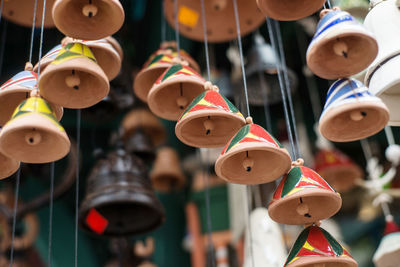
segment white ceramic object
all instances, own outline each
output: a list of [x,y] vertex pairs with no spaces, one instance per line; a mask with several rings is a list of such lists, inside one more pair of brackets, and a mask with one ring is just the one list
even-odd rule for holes
[[392,267],[399,266],[400,258],[400,232],[395,232],[397,233],[392,233],[387,235],[383,237],[379,246],[373,257],[373,261],[376,267]]

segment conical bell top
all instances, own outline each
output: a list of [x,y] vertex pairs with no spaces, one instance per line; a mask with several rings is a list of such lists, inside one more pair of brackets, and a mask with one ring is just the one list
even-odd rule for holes
[[10,120],[3,128],[0,134],[0,151],[9,157],[22,162],[31,163],[46,163],[56,161],[67,155],[70,149],[70,141],[64,129],[57,120],[53,111],[48,103],[40,97],[32,93],[33,96],[22,102],[15,111]]
[[76,39],[89,40],[97,40],[114,34],[121,28],[124,22],[125,16],[124,10],[119,0],[106,0],[98,1],[76,0],[57,0],[54,4],[52,15],[57,29],[66,35]]
[[361,168],[352,160],[346,155],[340,151],[335,149],[333,150],[320,150],[315,156],[314,160],[315,164],[314,167],[315,171],[321,175],[329,184],[339,192],[346,192],[352,189],[355,185],[356,180],[364,178],[364,174]]
[[264,15],[272,18],[277,20],[286,21],[297,20],[311,15],[317,11],[322,8],[325,2],[324,0],[294,0],[257,0],[257,4],[260,9]]
[[303,230],[297,239],[290,252],[284,267],[312,267],[310,266],[327,267],[331,266],[340,267],[357,267],[358,265],[356,261],[351,256],[343,246],[337,241],[326,231],[324,229],[317,226],[310,226]]
[[99,160],[93,169],[87,181],[87,188],[86,195],[79,209],[79,222],[81,227],[85,230],[97,235],[108,236],[125,236],[142,234],[153,230],[160,226],[164,220],[164,211],[158,199],[156,198],[149,179],[146,167],[140,159],[126,153],[118,148],[115,152],[111,153],[104,159]]
[[168,147],[164,147],[157,151],[156,159],[151,174],[150,174],[153,186],[157,191],[164,192],[169,192],[173,190],[181,189],[186,183],[186,179],[183,173],[181,168],[180,163],[177,152],[173,149]]
[[159,117],[168,120],[177,121],[187,107],[198,95],[204,91],[204,85],[206,81],[195,71],[186,64],[188,62],[183,62],[181,63],[175,64],[170,67],[160,76],[151,89],[148,95],[148,104],[151,111]]
[[240,112],[230,101],[220,94],[217,87],[208,82],[205,86],[206,91],[197,96],[186,109],[176,125],[175,130],[176,136],[184,143],[190,146],[197,147],[209,147],[207,148],[223,147],[236,132],[245,124],[245,120],[243,116]]
[[378,51],[378,45],[373,35],[369,32],[354,18],[348,13],[337,8],[321,10],[321,19],[319,23],[315,34],[307,50],[307,64],[311,71],[321,78],[328,79],[337,79],[351,76],[359,73],[365,69],[373,62],[377,55]]
[[378,248],[375,253],[373,257],[373,261],[376,267],[383,267],[396,266],[400,260],[400,234],[399,227],[394,221],[392,216],[390,219],[386,221],[385,234],[380,243]]
[[125,141],[125,145],[127,152],[131,153],[137,156],[142,159],[145,163],[152,163],[155,157],[155,149],[150,136],[143,130],[143,129],[139,128],[137,130],[130,135],[129,136]]
[[337,81],[333,83],[328,92],[325,105],[319,121],[319,129],[322,135],[327,139],[336,142],[347,142],[364,139],[377,133],[386,126],[389,119],[389,113],[387,108],[381,100],[370,92],[367,87],[360,82],[354,79],[349,79],[345,78]]
[[85,108],[93,105],[101,101],[109,93],[109,83],[105,74],[98,64],[91,50],[86,45],[79,43],[69,43],[62,48],[56,58],[46,68],[40,76],[39,83],[43,97],[54,103],[67,108]]
[[310,224],[321,220],[329,218],[338,212],[342,204],[342,200],[340,196],[321,176],[311,169],[301,165],[303,160],[298,160],[294,166],[282,180],[274,193],[273,198],[268,208],[270,216],[273,220],[281,224],[300,225]]
[[278,141],[259,125],[253,124],[250,117],[245,120],[249,123],[242,127],[228,143],[222,151],[215,164],[215,172],[221,178],[229,182],[239,184],[261,184],[273,181],[286,173],[290,169],[291,163],[290,155],[287,151]]
[[[58,55],[61,50],[65,45],[61,44],[60,44],[56,46],[55,46],[40,59],[41,72],[43,72],[48,65],[57,58]],[[39,62],[34,66],[33,71],[37,73],[38,72]]]
[[3,179],[8,177],[15,173],[19,168],[20,164],[20,162],[6,156],[0,152],[0,179]]

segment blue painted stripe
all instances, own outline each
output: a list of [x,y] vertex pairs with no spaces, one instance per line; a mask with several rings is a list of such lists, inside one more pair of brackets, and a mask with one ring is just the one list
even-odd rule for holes
[[346,15],[335,20],[330,23],[323,28],[315,34],[312,40],[312,41],[319,37],[320,35],[333,26],[338,24],[341,23],[348,21],[355,21],[355,19],[350,15],[346,14]]

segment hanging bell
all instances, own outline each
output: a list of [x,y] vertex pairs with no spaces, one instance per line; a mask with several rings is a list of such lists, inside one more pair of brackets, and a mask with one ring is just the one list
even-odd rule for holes
[[39,88],[41,88],[41,93],[43,97],[54,103],[67,108],[85,108],[94,105],[102,100],[109,92],[109,83],[105,74],[98,64],[92,52],[87,46],[80,43],[69,43],[62,48],[56,58],[46,68],[40,76],[39,81]]
[[151,139],[151,136],[147,135],[145,131],[141,128],[139,128],[125,139],[125,147],[127,151],[128,152],[133,154],[137,156],[141,159],[146,163],[152,163],[155,157],[155,151],[154,146]]
[[385,234],[380,243],[378,248],[373,257],[373,261],[376,267],[386,267],[397,266],[400,260],[400,231],[399,227],[393,220],[393,218],[390,219],[392,220],[386,221]]
[[64,129],[55,118],[55,114],[48,103],[43,99],[35,91],[31,93],[31,97],[21,103],[15,111],[10,120],[3,128],[0,134],[0,151],[9,157],[22,162],[31,163],[46,163],[56,161],[67,155],[70,149],[70,141]]
[[[54,47],[41,58],[40,61],[41,72],[43,72],[48,65],[57,58],[57,56],[63,47],[63,46],[64,45],[60,44]],[[33,71],[37,73],[38,72],[39,62],[34,66]]]
[[176,124],[175,131],[176,136],[184,143],[190,146],[197,147],[208,148],[223,147],[245,123],[245,119],[238,109],[227,99],[219,93],[218,87],[214,86],[208,81],[205,85],[206,90],[194,99],[184,112]]
[[362,169],[357,165],[346,155],[338,150],[320,150],[316,155],[314,160],[315,164],[314,168],[316,172],[320,174],[329,184],[339,192],[347,192],[353,188],[355,184],[358,179],[363,179],[364,175]]
[[364,139],[377,133],[385,127],[389,119],[389,111],[383,102],[377,97],[367,90],[369,89],[359,81],[354,79],[347,78],[339,80],[332,84],[328,92],[325,105],[319,121],[319,129],[322,135],[327,139],[336,142],[347,142]]
[[282,224],[297,225],[302,225],[314,223],[324,219],[329,218],[338,212],[342,203],[341,195],[335,191],[321,176],[311,169],[300,165],[304,163],[299,159],[294,166],[282,180],[274,193],[273,198],[268,208],[270,217],[275,221]]
[[177,152],[173,149],[168,147],[164,147],[157,151],[157,156],[154,164],[153,169],[150,175],[153,186],[156,191],[163,192],[169,192],[173,190],[177,190],[183,188],[186,183],[186,180],[181,168],[180,163]]
[[54,4],[52,14],[56,28],[67,36],[78,39],[87,40],[97,40],[114,34],[121,28],[124,22],[125,16],[124,10],[119,0],[57,0]]
[[264,129],[260,126],[252,123],[252,120],[249,116],[246,120],[247,124],[241,128],[231,140],[230,140],[222,151],[215,164],[215,172],[221,178],[229,182],[239,184],[261,184],[273,181],[286,173],[290,169],[291,163],[290,155],[284,147]]
[[148,104],[151,111],[159,117],[168,120],[177,121],[190,103],[197,96],[204,91],[204,84],[206,81],[195,71],[187,65],[186,61],[181,63],[175,64],[170,67],[160,76],[151,89],[148,95]]
[[[204,1],[205,17],[207,24],[207,30],[206,30],[208,41],[214,43],[231,41],[237,38],[237,30],[233,2],[228,0],[212,0],[210,1]],[[178,14],[177,18],[179,25],[179,32],[184,36],[192,40],[200,41],[204,41],[204,32],[202,20],[202,10],[200,1],[184,0],[178,1]],[[237,0],[237,5],[240,15],[240,29],[241,37],[252,32],[265,22],[265,17],[259,10],[255,1]],[[165,16],[169,24],[175,28],[176,19],[174,2],[169,0],[164,0],[164,8]]]
[[79,209],[79,221],[81,228],[94,234],[106,236],[123,236],[136,235],[151,231],[160,226],[164,220],[164,211],[162,205],[155,196],[144,164],[139,158],[130,155],[121,149],[117,149],[116,151],[108,155],[106,159],[102,159],[98,161],[87,180],[87,188],[86,195]]
[[0,152],[0,179],[8,178],[18,170],[20,166],[20,162],[17,161],[4,155],[4,154]]
[[322,8],[325,2],[324,0],[276,0],[257,0],[257,4],[261,11],[265,16],[270,17],[274,19],[284,21],[288,21],[297,20],[311,15],[317,11]]
[[389,109],[390,113],[389,125],[396,126],[400,126],[400,114],[398,111],[398,103],[400,103],[400,75],[398,71],[400,67],[400,49],[398,45],[400,38],[400,29],[395,26],[400,24],[400,6],[399,2],[395,0],[379,1],[371,1],[371,9],[365,19],[364,26],[375,35],[379,46],[379,52],[377,57],[368,69],[365,79],[365,83],[373,94],[377,95],[386,104]]
[[374,60],[378,53],[378,45],[373,35],[368,31],[348,13],[340,10],[336,7],[333,9],[324,9],[320,14],[321,19],[318,24],[316,32],[307,50],[307,64],[311,71],[318,76],[325,79],[337,79],[351,76],[359,73],[368,67]]
[[337,241],[325,230],[317,226],[309,226],[301,232],[289,254],[284,267],[304,267],[308,266],[319,267],[326,267],[330,266],[341,267],[357,267],[358,265],[356,261],[351,256],[343,246]]
[[122,48],[118,41],[113,37],[111,36],[106,37],[105,39],[108,43],[112,45],[112,46],[118,54],[121,59],[125,58],[124,57],[123,49]]

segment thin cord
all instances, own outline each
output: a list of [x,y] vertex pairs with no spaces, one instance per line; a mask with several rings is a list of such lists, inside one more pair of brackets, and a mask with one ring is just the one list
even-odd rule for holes
[[164,0],[160,0],[161,2],[161,41],[164,42],[166,41],[166,21],[164,13],[165,6],[164,4]]
[[179,30],[178,13],[178,0],[174,0],[174,4],[175,20],[175,37],[177,45],[177,52],[179,59],[180,57],[180,37]]
[[78,219],[79,199],[79,183],[80,179],[79,168],[80,159],[79,155],[81,138],[81,109],[77,109],[77,138],[76,142],[77,148],[76,172],[76,178],[75,199],[75,253],[75,267],[78,267]]
[[203,25],[204,43],[205,53],[206,59],[206,63],[208,80],[210,81],[211,79],[210,63],[209,54],[208,44],[207,27],[206,16],[205,11],[205,7],[204,0],[201,0],[201,4],[202,20]]
[[270,111],[268,102],[267,89],[267,85],[265,79],[261,70],[258,70],[258,75],[261,89],[262,93],[263,100],[264,112],[266,123],[266,128],[269,133],[272,133],[272,125]]
[[395,143],[395,141],[393,133],[391,126],[387,126],[383,129],[385,129],[385,134],[389,145],[394,145]]
[[35,0],[33,15],[32,27],[31,34],[30,48],[29,57],[29,62],[32,63],[33,48],[34,40],[34,36],[36,20],[37,8],[37,0]]
[[53,222],[53,212],[54,192],[54,184],[55,166],[55,162],[50,163],[50,195],[49,214],[49,227],[48,246],[48,266],[51,267],[52,265],[52,242]]
[[332,9],[332,6],[330,0],[326,0],[326,4],[329,9]]
[[18,170],[17,172],[16,179],[15,196],[14,205],[13,217],[12,232],[11,246],[10,255],[10,267],[12,267],[12,266],[14,262],[14,244],[15,240],[16,224],[17,216],[18,204],[19,192],[20,182],[21,172],[22,162],[21,165]]
[[[46,10],[46,4],[47,0],[43,0],[42,20],[41,25],[40,45],[39,52],[38,70],[38,78],[40,77],[41,69],[41,64],[42,52],[43,44],[44,26]],[[40,89],[38,86],[38,90],[40,91]]]
[[249,246],[251,258],[252,266],[255,267],[255,264],[253,250],[253,241],[251,224],[251,220],[250,215],[252,208],[251,198],[252,194],[251,187],[252,186],[248,185],[246,186],[245,187],[246,200],[245,211],[247,216],[246,217],[246,222],[249,234]]

